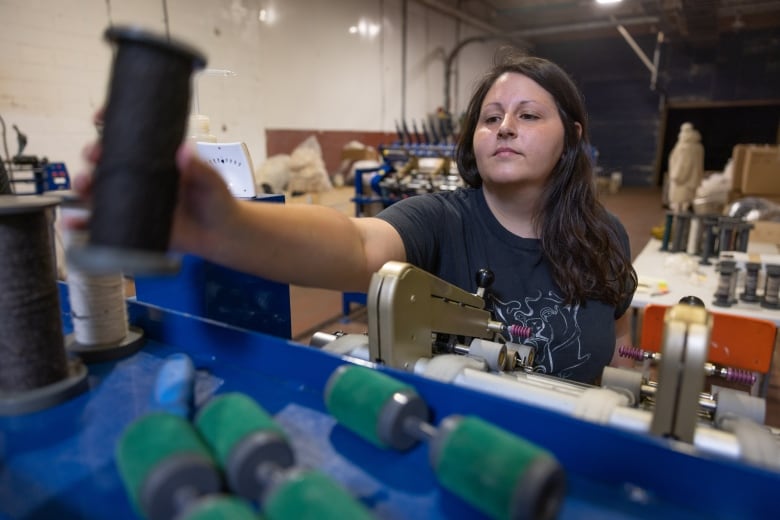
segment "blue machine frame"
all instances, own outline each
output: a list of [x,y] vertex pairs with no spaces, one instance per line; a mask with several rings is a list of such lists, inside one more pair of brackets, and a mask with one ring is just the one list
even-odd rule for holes
[[289,285],[275,282],[236,271],[193,255],[184,255],[181,259],[181,268],[175,276],[138,276],[134,278],[136,300],[154,305],[286,339],[291,338],[290,290]]
[[[182,255],[180,271],[174,275],[150,276],[134,276],[135,299],[154,305],[286,339],[291,338],[290,290],[288,285],[249,275],[206,260],[194,255]],[[270,194],[248,199],[256,202],[285,203],[284,194]]]
[[[325,409],[322,394],[328,376],[347,359],[275,337],[132,300],[128,304],[130,323],[145,330],[146,344],[140,352],[117,361],[94,364],[89,367],[89,391],[51,409],[26,415],[0,418],[0,515],[24,519],[79,518],[136,518],[115,467],[114,451],[119,435],[126,426],[149,409],[155,376],[165,359],[173,353],[187,352],[198,368],[195,388],[196,406],[218,393],[237,391],[248,394],[270,412],[289,435],[300,464],[321,469],[358,497],[378,518],[481,518],[478,512],[439,486],[427,461],[427,446],[423,443],[405,453],[381,451],[338,425]],[[675,441],[637,434],[587,422],[539,408],[382,367],[376,368],[413,385],[434,411],[434,423],[451,414],[474,414],[544,447],[554,453],[567,472],[568,492],[560,517],[614,519],[641,518],[775,518],[780,474],[730,460],[701,456]],[[60,284],[64,329],[71,330],[66,286]]]

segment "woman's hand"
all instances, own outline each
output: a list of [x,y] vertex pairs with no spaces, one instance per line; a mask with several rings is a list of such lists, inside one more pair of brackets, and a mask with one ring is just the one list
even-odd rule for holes
[[239,209],[239,202],[233,197],[224,181],[217,171],[197,157],[196,153],[190,146],[182,145],[177,152],[176,162],[180,172],[178,199],[175,212],[170,247],[177,251],[194,253],[214,259],[219,255],[219,239],[230,226]]
[[[176,163],[180,173],[178,192],[169,247],[174,250],[185,253],[191,253],[213,258],[219,254],[219,238],[238,211],[238,201],[233,197],[224,181],[217,171],[197,157],[195,151],[185,143],[177,150]],[[87,165],[85,171],[74,178],[73,183],[74,191],[87,202],[91,196],[94,171],[102,152],[100,141],[86,145],[81,153]],[[62,215],[62,224],[65,229],[87,229],[89,219],[82,213],[68,213]],[[96,125],[102,120],[102,113],[97,113],[95,119]]]
[[[88,201],[91,195],[93,179],[92,179],[94,168],[100,156],[100,146],[98,141],[87,144],[82,151],[82,157],[87,164],[86,169],[75,176],[72,181],[72,189],[82,200]],[[88,211],[84,210],[70,208],[62,211],[59,220],[64,230],[69,231],[79,231],[88,229],[89,223]]]

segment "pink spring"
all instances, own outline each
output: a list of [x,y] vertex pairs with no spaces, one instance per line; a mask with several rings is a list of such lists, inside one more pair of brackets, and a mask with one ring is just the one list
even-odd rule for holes
[[752,385],[756,380],[756,375],[752,372],[740,369],[730,368],[726,368],[726,372],[724,378],[729,381],[747,385]]
[[622,345],[618,348],[618,352],[621,357],[629,358],[638,361],[642,361],[644,358],[644,351],[638,347],[634,347],[626,345]]
[[521,325],[513,324],[508,327],[508,331],[513,338],[515,337],[521,339],[525,339],[531,336],[531,332],[532,332],[530,327]]

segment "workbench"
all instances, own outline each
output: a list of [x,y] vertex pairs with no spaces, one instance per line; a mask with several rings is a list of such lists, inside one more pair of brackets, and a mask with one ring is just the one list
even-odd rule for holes
[[[651,303],[668,306],[675,304],[683,297],[692,295],[701,299],[709,310],[720,313],[769,320],[780,326],[780,310],[763,307],[758,303],[748,303],[741,300],[728,307],[715,306],[712,304],[718,284],[717,257],[711,258],[709,265],[701,265],[699,256],[688,254],[684,252],[669,252],[661,250],[661,241],[652,237],[634,261],[633,265],[640,282],[650,282],[650,287],[646,288],[640,287],[635,293],[631,305],[634,309],[640,309]],[[747,252],[761,254],[778,254],[778,247],[772,243],[750,242]],[[651,286],[662,280],[668,288],[668,292],[657,291]],[[764,287],[759,287],[760,293]]]

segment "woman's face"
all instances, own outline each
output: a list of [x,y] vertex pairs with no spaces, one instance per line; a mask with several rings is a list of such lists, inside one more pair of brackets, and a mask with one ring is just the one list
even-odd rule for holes
[[564,128],[552,95],[537,83],[524,75],[509,72],[500,76],[486,94],[474,134],[473,144],[477,167],[486,186],[515,185],[543,187],[551,172],[563,153],[564,139]]

